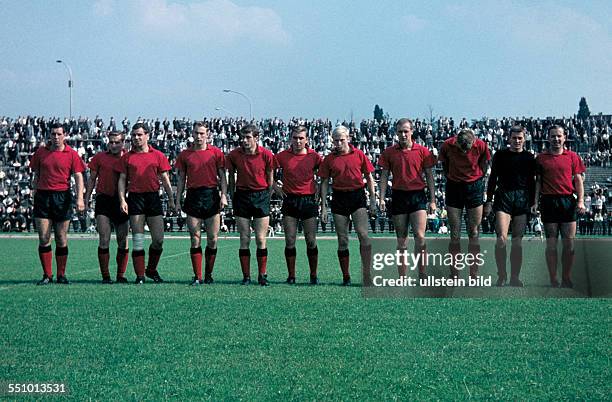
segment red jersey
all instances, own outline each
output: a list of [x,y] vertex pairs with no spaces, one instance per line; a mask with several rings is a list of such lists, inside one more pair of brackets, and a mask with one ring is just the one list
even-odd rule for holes
[[411,149],[402,149],[399,144],[386,148],[379,158],[378,163],[383,169],[391,172],[393,176],[393,184],[391,188],[406,191],[411,191],[422,190],[426,186],[422,176],[422,171],[435,165],[436,159],[429,150],[425,147],[414,142]]
[[123,154],[123,150],[120,155],[114,155],[107,151],[105,152],[100,152],[96,153],[89,163],[89,168],[93,171],[97,171],[97,176],[96,193],[100,194],[101,193],[110,196],[114,196],[117,192],[117,185],[119,176],[115,169],[115,164],[119,163],[120,158]]
[[491,158],[489,150],[485,142],[477,138],[468,152],[464,154],[456,143],[456,137],[452,137],[444,142],[440,150],[439,159],[448,166],[448,171],[447,178],[456,182],[473,182],[483,177],[485,173],[480,167],[482,162],[487,161]]
[[164,172],[169,171],[171,168],[167,159],[164,154],[148,145],[149,149],[148,152],[140,152],[130,151],[123,155],[120,160],[115,166],[116,171],[126,174],[128,183],[128,191],[136,193],[153,192],[159,191],[160,186],[159,179],[159,175]]
[[349,144],[350,150],[348,154],[341,154],[331,153],[325,157],[319,169],[318,174],[322,179],[333,178],[332,189],[342,191],[350,191],[360,189],[365,187],[363,180],[363,175],[373,172],[374,168],[372,164],[362,151]]
[[179,154],[175,163],[175,168],[186,173],[187,179],[187,188],[197,188],[201,187],[214,188],[218,187],[218,169],[225,167],[225,157],[223,153],[219,148],[209,145],[208,144],[206,149],[196,150],[190,148],[183,151]]
[[295,154],[290,148],[279,153],[275,157],[275,167],[283,169],[283,191],[288,194],[305,195],[312,195],[316,193],[316,186],[314,178],[314,174],[319,167],[322,161],[322,157],[312,149],[307,149],[307,154]]
[[57,150],[53,151],[44,146],[40,146],[31,158],[30,167],[37,175],[37,190],[65,191],[70,189],[70,174],[83,172],[86,168],[85,164],[76,151],[67,145],[65,145],[62,151]]
[[536,170],[541,178],[541,194],[546,195],[570,195],[574,193],[573,177],[586,171],[585,167],[581,159],[575,152],[568,150],[563,150],[562,154],[553,154],[547,151],[539,154],[536,158]]
[[258,145],[255,154],[246,154],[240,146],[230,152],[226,159],[226,167],[229,169],[236,169],[237,175],[236,188],[240,190],[259,191],[270,188],[267,179],[267,171],[271,171],[274,167],[274,156],[270,151]]

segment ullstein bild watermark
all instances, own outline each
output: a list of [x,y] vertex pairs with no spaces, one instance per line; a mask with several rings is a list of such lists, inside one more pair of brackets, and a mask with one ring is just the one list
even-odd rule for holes
[[[511,273],[516,273],[518,268],[516,261],[510,262],[511,242],[507,245],[505,264],[495,250],[496,238],[481,238],[479,248],[468,247],[467,240],[461,243],[460,251],[449,252],[449,239],[427,239],[427,248],[416,253],[411,249],[414,244],[411,238],[408,250],[397,250],[396,239],[373,238],[372,243],[372,256],[370,269],[363,272],[364,285],[362,292],[364,297],[484,297],[498,298],[535,297],[559,298],[578,297],[610,297],[612,293],[612,276],[609,262],[612,258],[612,239],[581,239],[575,241],[573,267],[571,273],[573,288],[555,288],[551,286],[550,275],[545,256],[546,244],[539,239],[525,238],[522,243],[519,277],[525,287],[510,286],[508,281],[498,288],[498,279],[504,272],[509,281]],[[564,262],[561,254],[562,245],[559,240],[558,277],[562,276]]]

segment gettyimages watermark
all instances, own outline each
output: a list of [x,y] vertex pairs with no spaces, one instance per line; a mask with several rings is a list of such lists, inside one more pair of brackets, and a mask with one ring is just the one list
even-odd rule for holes
[[[560,283],[569,260],[574,260],[570,274],[572,287],[556,288],[551,286],[551,279],[545,256],[546,242],[526,237],[520,249],[512,250],[512,243],[509,239],[505,250],[496,250],[496,238],[481,238],[478,246],[468,246],[467,240],[461,242],[460,246],[449,247],[449,239],[427,239],[426,249],[418,252],[413,251],[414,241],[410,238],[408,250],[397,250],[396,239],[373,238],[370,269],[362,272],[364,286],[362,292],[364,297],[466,297],[493,298],[540,297],[544,298],[591,297],[612,297],[612,270],[609,263],[612,259],[612,239],[579,239],[575,241],[572,255],[564,254],[561,240],[558,245],[557,276]],[[498,281],[505,271],[505,280],[499,285]],[[514,274],[519,280],[510,282]]]

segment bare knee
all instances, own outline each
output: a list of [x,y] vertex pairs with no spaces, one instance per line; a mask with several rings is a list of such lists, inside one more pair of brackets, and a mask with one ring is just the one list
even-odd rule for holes
[[207,247],[213,249],[217,247],[218,237],[219,236],[215,233],[211,233],[207,235]]
[[503,234],[499,234],[497,237],[497,239],[496,244],[498,248],[504,248],[506,247],[508,238],[507,235]]
[[422,247],[424,244],[425,246],[425,238],[423,234],[419,233],[414,235],[415,246],[417,246]]
[[285,236],[286,248],[295,248],[296,246],[296,236],[294,235],[287,235]]
[[348,241],[349,243],[348,235],[344,234],[338,234],[338,249],[343,250],[348,248]]
[[163,247],[163,237],[153,237],[152,239],[151,246],[152,248],[157,249],[162,249]]
[[46,246],[50,245],[51,241],[51,234],[49,233],[39,233],[39,245],[42,246]]
[[200,247],[201,243],[201,236],[199,231],[195,232],[190,233],[191,246],[192,248],[196,248]]
[[123,249],[129,248],[128,247],[127,236],[125,235],[121,236],[117,236],[117,242],[118,248]]
[[367,230],[366,230],[361,229],[357,231],[358,241],[359,239],[360,244],[365,245],[369,244],[369,238]]
[[257,235],[255,240],[257,248],[263,249],[261,248],[266,248],[266,235]]

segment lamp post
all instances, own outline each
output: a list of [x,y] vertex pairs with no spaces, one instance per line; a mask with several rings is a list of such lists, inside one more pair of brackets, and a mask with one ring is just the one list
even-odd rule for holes
[[232,90],[230,89],[223,89],[223,92],[228,93],[233,93],[241,96],[247,100],[249,104],[249,115],[251,121],[253,119],[252,112],[252,102],[250,98],[245,94],[241,92]]
[[70,102],[69,115],[70,120],[72,120],[72,92],[73,84],[72,71],[69,65],[64,62],[61,60],[56,60],[57,63],[63,64],[66,69],[68,73],[69,79],[68,81],[69,93]]

